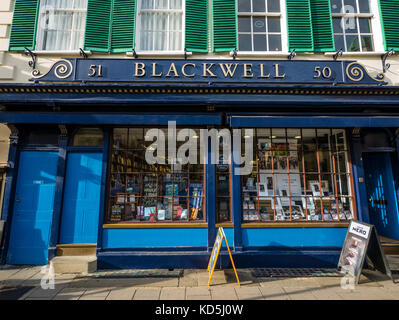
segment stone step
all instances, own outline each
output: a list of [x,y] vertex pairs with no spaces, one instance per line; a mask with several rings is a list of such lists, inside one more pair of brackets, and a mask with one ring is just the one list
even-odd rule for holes
[[86,256],[56,256],[50,261],[53,266],[55,274],[70,273],[79,273],[77,274],[86,273],[91,273],[97,271],[97,257],[92,255]]
[[96,251],[97,247],[96,244],[58,244],[57,247],[56,255],[59,256],[83,256],[96,255]]

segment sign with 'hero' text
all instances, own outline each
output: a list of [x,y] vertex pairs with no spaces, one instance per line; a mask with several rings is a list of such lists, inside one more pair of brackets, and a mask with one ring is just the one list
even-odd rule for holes
[[65,58],[55,62],[45,74],[37,69],[33,70],[31,80],[35,81],[52,82],[126,82],[187,83],[246,83],[260,84],[264,83],[283,84],[293,83],[314,84],[385,84],[383,74],[370,75],[365,67],[355,61],[313,60],[208,60],[182,59],[69,59]]

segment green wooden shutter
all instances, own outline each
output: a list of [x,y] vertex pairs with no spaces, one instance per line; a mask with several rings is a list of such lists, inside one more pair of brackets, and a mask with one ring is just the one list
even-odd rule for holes
[[317,52],[335,51],[335,46],[333,34],[332,18],[330,4],[330,0],[310,0],[311,14],[312,21],[313,39],[314,51]]
[[230,51],[237,48],[237,17],[236,0],[213,0],[213,51],[216,52]]
[[40,0],[16,0],[15,5],[12,24],[11,29],[9,49],[11,51],[16,51],[25,50],[25,46],[31,50],[34,50],[35,46],[36,38],[36,29]]
[[385,50],[391,50],[389,49],[399,50],[399,0],[379,0],[381,20],[382,25],[384,42]]
[[286,0],[287,19],[288,37],[288,42],[289,50],[295,49],[298,53],[299,52],[313,51],[313,37],[311,17],[310,2],[309,0]]
[[185,49],[190,52],[208,52],[208,0],[185,0]]
[[125,52],[132,51],[135,46],[135,31],[136,9],[136,0],[113,0],[112,20],[111,33],[111,52]]
[[84,49],[88,50],[104,52],[109,52],[110,48],[110,27],[112,4],[112,0],[88,0],[86,24],[85,36]]

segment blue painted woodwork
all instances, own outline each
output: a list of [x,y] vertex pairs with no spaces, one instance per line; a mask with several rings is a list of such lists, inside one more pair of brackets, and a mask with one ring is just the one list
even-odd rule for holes
[[349,127],[395,127],[399,126],[399,117],[391,116],[392,117],[377,116],[367,117],[345,116],[308,116],[306,117],[300,116],[238,116],[233,115],[230,119],[230,127],[244,127],[248,128],[255,127],[328,127],[342,127],[340,128]]
[[367,191],[370,221],[376,228],[378,234],[389,238],[399,240],[399,214],[398,205],[391,165],[390,153],[363,153],[363,159],[365,171],[366,187]]
[[360,136],[356,137],[349,133],[351,160],[353,176],[356,205],[356,209],[357,219],[364,222],[369,223],[369,215],[367,201],[367,195],[364,177],[365,177],[362,158],[362,145]]
[[[272,83],[277,84],[285,83],[344,84],[388,84],[382,81],[385,76],[381,74],[378,79],[370,77],[363,66],[354,61],[334,60],[291,60],[220,60],[176,59],[75,59],[67,58],[56,62],[46,73],[37,76],[33,76],[32,81],[104,82],[165,82],[169,83],[176,82],[180,83],[185,82],[191,83],[208,81],[219,83]],[[67,71],[62,75],[58,73],[60,67]]]
[[292,247],[341,247],[344,241],[347,229],[348,228],[242,228],[243,246],[246,247],[283,247],[287,248]]
[[[230,248],[232,251],[234,248],[234,228],[223,228],[224,231]],[[222,246],[223,247],[227,247],[223,239]]]
[[[238,251],[242,250],[242,236],[241,219],[242,209],[241,211],[242,206],[241,189],[241,175],[235,174],[235,170],[240,166],[235,162],[237,161],[232,161],[231,166],[231,193],[232,201],[231,199],[232,205],[232,218],[234,226],[235,226],[234,231],[234,250]],[[232,159],[238,159],[239,156],[241,156],[239,150],[232,150]]]
[[211,147],[211,142],[208,138],[208,160],[205,166],[205,180],[206,186],[205,190],[206,204],[206,214],[208,225],[208,237],[207,239],[208,251],[212,251],[213,246],[216,236],[216,174],[216,168],[215,164],[212,164],[212,160],[214,157],[213,150]]
[[48,259],[48,250],[53,213],[57,168],[58,154],[54,152],[40,152],[22,151],[20,155],[20,159],[16,189],[15,194],[15,201],[7,259],[7,264],[35,264],[39,265],[46,264]]
[[101,188],[100,199],[101,199],[100,203],[99,226],[98,230],[97,243],[97,251],[102,250],[102,235],[103,229],[101,226],[103,225],[104,219],[106,212],[106,201],[107,197],[106,193],[107,189],[107,177],[108,169],[109,153],[110,143],[111,129],[105,129],[103,133],[104,135],[104,143],[103,156],[102,171]]
[[53,221],[52,225],[49,245],[48,258],[49,262],[56,254],[56,246],[58,242],[61,217],[62,203],[63,194],[65,177],[66,159],[66,149],[68,141],[68,137],[62,134],[59,138],[59,144],[58,161],[57,172],[56,187],[54,201],[54,206]]
[[9,168],[7,169],[3,194],[3,199],[1,216],[2,220],[6,221],[3,232],[3,240],[1,250],[1,264],[6,264],[6,256],[8,249],[10,237],[12,216],[12,211],[14,207],[15,188],[17,179],[19,159],[18,144],[19,138],[15,127],[10,136],[10,144],[8,156],[8,164]]
[[[232,254],[236,268],[276,267],[305,268],[303,267],[314,268],[335,268],[338,262],[341,249],[340,247],[293,247],[289,248],[258,248],[237,252],[233,250]],[[162,251],[151,250],[145,251],[136,250],[132,247],[131,250],[124,250],[104,251],[98,253],[98,268],[103,269],[152,268],[185,268],[206,269],[210,255],[210,251],[198,251],[191,248],[183,251],[173,249]],[[231,268],[231,263],[226,249],[222,249],[220,253],[218,261],[218,267],[227,268]]]
[[67,169],[62,213],[60,237],[59,244],[93,243],[97,243],[98,229],[100,206],[100,196],[102,172],[103,168],[102,153],[69,153],[67,160]]
[[89,124],[112,125],[167,125],[169,121],[176,121],[176,125],[220,125],[222,122],[222,116],[218,114],[207,115],[203,114],[183,115],[185,114],[164,114],[160,113],[154,114],[134,114],[130,113],[120,114],[106,114],[96,113],[95,115],[91,114],[65,113],[43,113],[39,112],[35,113],[22,113],[0,112],[0,122],[10,123],[45,124],[57,123],[60,124]]
[[170,228],[166,229],[162,228],[152,229],[107,229],[109,228],[103,230],[103,237],[102,246],[104,249],[109,248],[160,247],[206,247],[208,244],[208,229],[202,228],[175,228],[177,229]]

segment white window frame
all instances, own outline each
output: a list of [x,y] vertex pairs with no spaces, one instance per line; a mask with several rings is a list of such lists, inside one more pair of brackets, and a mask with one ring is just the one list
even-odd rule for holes
[[[352,17],[356,18],[356,22],[358,31],[357,36],[358,34],[359,45],[360,51],[346,51],[345,47],[343,50],[344,54],[372,54],[376,52],[383,52],[384,50],[381,24],[378,0],[369,0],[370,13],[356,13],[352,14],[344,13],[332,13],[332,19],[340,17]],[[360,37],[359,18],[366,18],[370,19],[371,31],[373,50],[371,51],[363,51],[362,49]],[[359,0],[355,0],[359,9]],[[335,34],[333,30],[334,44],[335,42]],[[343,34],[346,35],[345,30],[343,30]],[[343,5],[345,0],[341,0]],[[346,38],[344,37],[346,48]],[[341,48],[336,48],[337,51]]]
[[[238,50],[237,54],[242,55],[288,55],[288,42],[286,10],[286,5],[285,0],[279,0],[280,4],[280,12],[269,12],[271,13],[263,12],[238,12],[238,6],[237,9],[237,21],[240,16],[247,17],[280,17],[280,24],[281,46],[281,51],[242,51]],[[238,22],[237,24],[237,41],[239,41]],[[251,26],[251,33],[250,31],[252,41],[253,42],[253,38],[252,23]],[[269,34],[266,30],[266,35],[270,35]],[[266,2],[265,5],[265,9],[267,5]],[[252,42],[252,47],[254,46]],[[251,5],[252,7],[252,0]]]
[[[180,54],[184,53],[185,41],[185,0],[182,0],[182,7],[180,10],[176,9],[141,9],[142,4],[142,0],[137,0],[136,24],[135,47],[137,54],[146,55],[169,54],[173,55],[174,54]],[[169,13],[182,13],[182,28],[181,32],[182,36],[181,40],[181,44],[182,50],[142,50],[140,41],[141,27],[141,13],[148,12],[158,13],[162,12]],[[169,41],[166,42],[169,44]],[[168,24],[169,26],[169,21]]]
[[[59,12],[68,12],[73,14],[72,19],[76,19],[75,13],[84,13],[85,15],[83,27],[83,30],[80,36],[79,43],[79,48],[72,48],[72,42],[73,44],[72,37],[69,44],[69,48],[50,50],[43,49],[44,43],[44,32],[47,30],[44,28],[39,28],[41,21],[45,21],[46,17],[46,13],[49,9],[41,1],[40,5],[37,29],[36,42],[36,50],[39,52],[74,52],[79,51],[79,49],[83,47],[84,40],[85,34],[85,29],[87,13],[87,6],[83,9],[77,9],[73,8],[69,9],[61,9],[55,8],[57,9],[50,8],[50,11]],[[69,32],[73,32],[75,30],[71,29]],[[74,25],[73,21],[71,25]],[[73,2],[75,5],[75,0]]]

